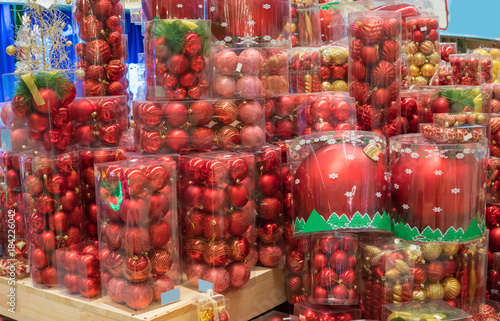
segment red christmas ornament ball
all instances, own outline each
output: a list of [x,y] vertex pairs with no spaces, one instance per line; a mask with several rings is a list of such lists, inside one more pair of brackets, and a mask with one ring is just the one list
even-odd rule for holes
[[142,309],[150,305],[153,299],[153,290],[151,286],[148,282],[142,282],[140,283],[130,283],[125,286],[124,297],[125,302],[130,308],[135,309]]
[[273,267],[277,266],[280,262],[283,254],[282,251],[281,247],[275,244],[266,244],[262,246],[261,246],[259,250],[259,261],[265,266],[269,267]]
[[39,93],[44,102],[40,101],[39,100],[40,106],[34,98],[33,101],[33,105],[36,110],[40,113],[47,114],[52,110],[58,110],[60,101],[59,100],[59,99],[54,91],[46,88],[39,89]]
[[434,282],[438,282],[443,278],[444,274],[444,270],[443,263],[439,261],[433,261],[432,263],[431,261],[427,267],[427,277],[430,281]]
[[43,284],[47,287],[52,287],[57,285],[58,283],[58,277],[56,268],[52,267],[47,267],[42,271],[41,276],[41,280]]
[[245,285],[249,281],[250,277],[250,271],[249,266],[242,262],[232,262],[227,266],[227,270],[229,274],[230,278],[230,283],[232,287],[241,287]]
[[157,248],[159,249],[154,249],[150,254],[150,258],[152,270],[152,274],[153,273],[157,275],[161,275],[169,271],[172,265],[173,261],[172,255],[168,252],[168,250],[161,248]]
[[127,284],[125,280],[123,278],[119,277],[112,277],[109,281],[107,287],[108,295],[113,302],[120,303],[124,303],[125,301],[125,293]]
[[500,227],[495,227],[490,230],[489,241],[489,250],[492,252],[496,252],[500,251]]
[[170,58],[167,63],[167,66],[170,72],[179,75],[184,73],[188,70],[189,66],[189,61],[187,57],[183,55],[175,55]]
[[81,99],[74,102],[70,105],[70,109],[69,109],[71,117],[74,121],[81,123],[85,123],[86,122],[90,119],[91,115],[96,109],[95,103],[91,100],[83,99]]
[[79,290],[81,295],[88,298],[92,298],[95,297],[101,293],[101,281],[99,276],[91,275],[92,276],[81,277],[79,280]]
[[79,291],[79,281],[81,277],[80,275],[71,273],[69,273],[65,275],[63,279],[63,283],[67,290],[71,293],[78,293]]
[[149,231],[150,246],[159,248],[164,246],[170,241],[171,235],[171,228],[169,224],[165,221],[157,221],[159,222],[154,222],[150,224]]
[[123,231],[122,242],[122,247],[127,253],[132,254],[138,255],[149,248],[149,233],[145,228],[141,227],[128,227]]
[[157,276],[154,278],[153,289],[153,297],[154,301],[162,302],[161,301],[161,297],[162,293],[172,290],[176,287],[175,286],[171,278],[167,276]]
[[248,229],[251,223],[251,219],[249,215],[245,211],[241,210],[237,210],[233,212],[229,216],[228,220],[229,226],[228,232],[233,235],[241,235],[245,233]]
[[213,288],[216,293],[220,293],[226,290],[230,285],[231,281],[231,277],[228,271],[223,267],[216,267],[214,268],[210,268],[203,274],[202,279],[209,282],[213,283]]

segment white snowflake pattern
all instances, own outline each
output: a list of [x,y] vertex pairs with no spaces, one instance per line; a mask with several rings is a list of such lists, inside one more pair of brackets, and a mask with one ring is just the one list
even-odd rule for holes
[[408,168],[404,171],[408,174],[411,174],[412,172],[412,170]]
[[221,25],[223,27],[227,27],[228,25],[228,23],[226,22],[222,22]]
[[353,197],[354,195],[354,193],[352,192],[346,192],[345,195],[347,197]]
[[213,6],[211,8],[210,6],[210,11],[213,12],[217,9]]
[[399,185],[398,184],[394,184],[394,187],[396,190],[399,189]]
[[434,207],[433,210],[435,213],[438,213],[442,211],[443,210],[439,207]]
[[403,209],[408,210],[409,209],[409,205],[408,204],[404,204],[402,205]]
[[436,170],[435,172],[434,170],[434,174],[437,176],[441,175],[444,173],[440,170]]
[[183,4],[177,4],[177,8],[183,8]]
[[297,185],[300,183],[300,179],[296,179],[295,182],[296,186]]
[[387,181],[389,180],[389,175],[385,174],[384,176],[384,180]]
[[409,148],[407,148],[403,151],[405,151],[405,153],[409,154],[413,151]]
[[466,154],[472,153],[470,152],[472,151],[468,148],[464,149],[463,153]]
[[264,4],[263,7],[263,9],[270,9],[271,7],[272,6],[268,4]]
[[228,36],[227,35],[224,39],[225,42],[232,42],[232,37]]
[[339,176],[339,175],[335,173],[331,173],[330,175],[329,173],[329,178],[333,180],[337,179]]
[[301,145],[305,144],[305,140],[303,139],[302,138],[299,142],[300,146]]
[[266,34],[263,38],[264,41],[270,41],[272,39],[271,36],[267,35]]
[[418,158],[419,157],[418,153],[414,152],[412,154],[411,152],[411,157],[414,158]]
[[315,143],[319,142],[319,140],[320,139],[316,138],[312,141]]
[[199,8],[203,8],[203,5],[201,4],[198,5]]
[[296,149],[297,151],[301,149],[301,147],[302,146],[298,145],[295,147],[295,151]]
[[352,160],[356,157],[353,155],[348,155],[345,157],[349,160]]
[[327,143],[330,145],[337,143],[336,142],[336,140],[334,139],[328,139]]
[[246,23],[251,26],[255,25],[255,21],[251,20]]
[[375,194],[377,198],[383,197],[381,196],[383,195],[379,192],[378,192]]
[[215,44],[218,45],[225,45],[226,43],[226,42],[222,40],[223,41],[215,41]]
[[455,195],[459,193],[460,193],[460,189],[459,188],[455,188],[451,190],[451,193],[455,194]]
[[466,156],[462,153],[457,153],[456,156],[457,159],[462,159]]
[[328,137],[324,135],[320,137],[321,142],[322,141],[324,141],[328,140]]
[[379,156],[373,156],[373,160],[376,161],[378,161],[380,159]]

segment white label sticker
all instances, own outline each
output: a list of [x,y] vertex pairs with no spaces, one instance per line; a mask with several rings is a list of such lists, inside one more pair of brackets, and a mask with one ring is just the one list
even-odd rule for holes
[[237,72],[240,72],[242,67],[242,64],[240,63],[238,63],[236,69]]
[[438,315],[433,315],[436,319],[440,320],[443,318]]
[[35,3],[48,9],[54,2],[53,0],[37,0]]
[[422,27],[421,30],[421,32],[426,32],[427,31],[427,27]]
[[464,136],[464,140],[467,141],[471,139],[472,138],[472,134],[470,133],[468,133],[468,134]]

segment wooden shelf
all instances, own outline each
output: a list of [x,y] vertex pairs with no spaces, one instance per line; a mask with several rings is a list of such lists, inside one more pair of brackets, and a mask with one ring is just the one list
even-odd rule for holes
[[[0,278],[0,314],[22,321],[76,321],[80,320],[91,321],[111,321],[115,320],[132,321],[144,320],[149,321],[196,321],[196,306],[192,304],[192,298],[200,293],[195,287],[185,286],[180,286],[181,300],[177,302],[161,307],[156,303],[145,309],[136,312],[123,305],[113,303],[105,298],[96,299],[89,301],[77,296],[73,297],[69,295],[62,289],[40,289],[34,287],[29,279],[24,279],[17,282],[16,287],[16,314],[8,312],[7,297],[10,287],[5,278]],[[238,321],[248,320],[286,301],[286,294],[283,269],[268,269],[256,267],[252,269],[251,279],[246,287],[234,292],[227,293],[226,297],[229,301],[229,311],[231,320]]]

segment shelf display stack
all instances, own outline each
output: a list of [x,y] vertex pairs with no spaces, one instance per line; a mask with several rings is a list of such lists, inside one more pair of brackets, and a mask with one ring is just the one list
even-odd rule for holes
[[401,74],[400,70],[401,36],[401,14],[388,11],[370,11],[366,12],[356,12],[349,14],[349,41],[350,45],[349,70],[349,94],[356,99],[356,106],[358,129],[366,131],[373,131],[385,135],[387,139],[401,133],[400,116],[400,81]]
[[[496,83],[499,78],[500,74],[500,50],[497,48],[484,48],[483,47],[475,49],[471,52],[480,54],[482,56],[488,57],[489,55],[492,59],[491,64],[491,77],[492,75],[491,81],[485,81],[488,83]],[[485,64],[487,64],[486,61]]]
[[488,235],[485,231],[485,204],[486,170],[488,143],[483,127],[481,134],[464,132],[461,127],[443,127],[435,123],[430,129],[424,125],[420,134],[409,134],[391,138],[390,144],[391,156],[390,168],[391,172],[391,189],[393,230],[396,236],[411,242],[415,246],[420,246],[420,253],[415,256],[414,284],[412,293],[413,299],[443,299],[457,307],[472,314],[477,312],[477,307],[484,302],[486,290],[486,272]]
[[170,157],[165,156],[157,158],[145,157],[95,165],[97,212],[102,218],[99,222],[99,255],[103,288],[103,295],[108,301],[126,305],[133,310],[139,310],[161,301],[161,294],[174,288],[181,280],[179,258],[179,246],[176,203],[176,162]]
[[440,62],[436,72],[432,78],[430,84],[432,86],[445,86],[453,84],[452,69],[450,63],[450,54],[457,54],[457,44],[455,43],[441,42],[439,48],[439,52],[441,56],[441,62]]
[[127,38],[125,34],[125,9],[122,1],[101,0],[96,2],[85,0],[78,0],[73,2],[73,19],[76,62],[76,76],[79,89],[84,97],[107,96],[116,96],[125,95],[128,87],[128,81],[126,77],[127,69],[125,62],[128,58],[127,51]]

